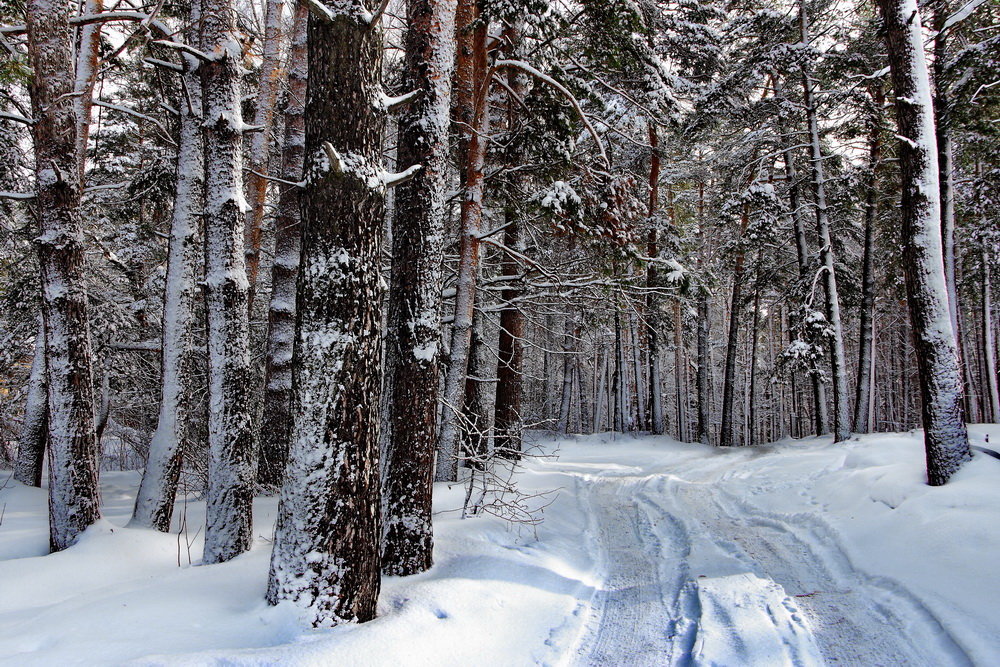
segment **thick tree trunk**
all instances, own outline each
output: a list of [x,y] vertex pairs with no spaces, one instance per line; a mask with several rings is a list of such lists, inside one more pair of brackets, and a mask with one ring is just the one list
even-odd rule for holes
[[50,546],[54,552],[72,545],[82,531],[99,519],[99,449],[94,427],[94,406],[92,360],[88,320],[83,233],[79,210],[81,187],[77,147],[77,121],[73,106],[74,93],[73,42],[68,5],[44,0],[29,0],[27,7],[28,56],[34,75],[29,89],[34,122],[31,129],[35,152],[36,206],[40,234],[36,241],[40,262],[48,389],[48,417]]
[[697,387],[697,428],[696,441],[705,444],[710,444],[711,421],[710,414],[709,379],[710,370],[709,365],[709,315],[710,315],[707,289],[701,288],[698,299],[697,356],[698,354],[696,383]]
[[[869,136],[869,166],[870,174],[866,187],[864,221],[864,242],[862,264],[862,298],[860,307],[859,330],[859,343],[853,431],[857,433],[868,433],[870,429],[870,400],[872,389],[872,364],[874,300],[874,230],[878,207],[878,196],[876,174],[881,158],[881,129],[879,121],[873,118]],[[884,98],[881,89],[877,87],[873,96],[873,101],[880,114]]]
[[[281,485],[288,454],[293,419],[292,406],[292,385],[296,308],[296,288],[301,250],[300,187],[281,184],[275,227],[275,249],[271,272],[271,292],[269,306],[262,421],[260,431],[260,458],[257,475],[257,482],[265,488],[275,488]],[[296,5],[288,67],[288,102],[284,119],[284,142],[282,152],[281,179],[293,183],[301,181],[303,174],[305,139],[305,122],[304,115],[307,87],[307,38],[308,10],[302,2]]]
[[210,455],[204,560],[207,565],[228,560],[250,549],[252,538],[252,504],[256,457],[252,425],[254,375],[249,348],[248,290],[243,249],[244,219],[240,203],[244,201],[242,169],[241,54],[235,26],[236,11],[230,0],[202,0],[202,49],[212,57],[198,66],[202,81],[205,166],[205,285],[208,332],[209,388],[208,436]]
[[[847,364],[840,307],[840,302],[835,269],[835,259],[827,207],[825,174],[812,81],[807,69],[803,74],[803,98],[807,120],[811,151],[810,165],[816,213],[817,231],[820,247],[820,259],[826,303],[826,316],[832,331],[829,342],[833,393],[833,424],[834,442],[842,442],[850,437],[850,415],[847,376]],[[800,5],[800,22],[802,42],[810,45],[809,24],[804,0]]]
[[310,16],[308,41],[309,91],[306,103],[307,187],[302,191],[302,262],[299,275],[295,367],[293,373],[293,435],[279,509],[267,595],[271,605],[287,599],[308,609],[315,626],[371,620],[375,615],[380,582],[380,540],[379,412],[382,377],[380,308],[383,290],[380,263],[385,205],[382,164],[385,111],[381,81],[382,29],[366,23],[359,4],[335,3],[324,5],[332,18],[327,21]]
[[33,357],[29,380],[28,392],[23,421],[19,437],[18,457],[15,465],[14,478],[23,484],[36,487],[41,486],[48,425],[45,337],[44,319],[39,315],[39,324],[35,340]]
[[932,104],[919,10],[915,0],[878,0],[884,20],[900,142],[898,148],[903,187],[902,200],[902,233],[905,274],[920,382],[928,477],[930,485],[944,484],[971,455],[962,408],[963,384],[949,308],[941,241],[941,212],[937,179],[939,174]]
[[251,135],[249,165],[251,170],[246,179],[246,195],[248,211],[246,226],[245,249],[247,273],[249,285],[248,300],[248,311],[253,309],[260,266],[260,256],[268,181],[272,127],[277,99],[287,71],[281,67],[284,33],[282,16],[285,0],[267,0],[265,11],[265,30],[254,120],[255,132]]
[[[200,79],[191,58],[185,57],[181,84],[184,94],[179,108],[180,124],[176,172],[176,188],[169,240],[161,338],[161,394],[157,425],[150,442],[146,466],[138,492],[131,524],[167,532],[170,527],[192,407],[193,342],[198,279],[201,267],[199,245],[204,189],[204,159],[202,129],[202,99]],[[195,44],[200,18],[200,3],[196,0],[190,8],[188,41]]]
[[408,0],[404,90],[420,90],[422,95],[412,102],[400,118],[397,163],[401,168],[419,164],[423,167],[413,180],[400,186],[395,192],[392,231],[393,242],[387,341],[391,394],[388,406],[388,452],[385,475],[383,572],[394,575],[410,575],[429,569],[432,563],[433,541],[431,509],[440,386],[439,375],[441,299],[446,210],[444,200],[447,167],[451,72],[454,58],[455,0]]
[[459,55],[456,76],[456,95],[462,94],[457,106],[461,110],[468,108],[467,92],[471,89],[473,111],[470,129],[466,135],[467,149],[465,159],[465,194],[461,209],[458,276],[456,284],[455,313],[451,338],[450,355],[444,390],[444,411],[437,450],[436,481],[454,481],[457,476],[457,458],[460,429],[458,419],[464,401],[465,379],[467,375],[481,241],[479,235],[482,218],[485,156],[489,123],[487,68],[487,22],[479,19],[479,10],[476,0],[462,0],[459,4]]

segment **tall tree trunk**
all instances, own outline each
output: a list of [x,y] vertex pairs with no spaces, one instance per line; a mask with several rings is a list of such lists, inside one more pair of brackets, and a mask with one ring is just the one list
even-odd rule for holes
[[[653,434],[664,434],[664,423],[662,398],[659,331],[659,299],[654,290],[658,287],[658,274],[656,261],[648,261],[646,268],[646,297],[645,330],[648,354],[649,407],[650,415],[649,424]],[[659,207],[659,183],[662,163],[659,147],[659,134],[654,123],[648,122],[648,135],[651,148],[649,176],[648,182],[649,190],[647,213],[648,226],[646,255],[652,260],[658,259],[659,254],[659,232],[656,218]]]
[[286,69],[281,67],[284,36],[282,15],[285,4],[284,0],[267,0],[265,10],[265,30],[254,120],[255,132],[251,135],[249,163],[250,169],[246,182],[248,212],[245,239],[247,275],[249,284],[248,301],[248,310],[252,311],[255,297],[260,265],[260,256],[269,170],[271,139],[274,115],[279,92],[286,74]]
[[[520,273],[519,263],[510,252],[504,252],[501,261],[501,274],[504,279],[504,287],[500,294],[504,304],[500,314],[500,330],[498,346],[497,381],[494,421],[494,448],[499,456],[516,460],[520,457],[522,441],[523,346],[524,316],[517,302],[521,292],[517,279]],[[515,68],[507,68],[507,85],[511,92],[507,107],[507,130],[512,142],[510,166],[517,167],[524,158],[516,135],[523,132],[520,110],[526,88],[524,74]],[[504,247],[519,252],[523,250],[520,226],[520,213],[513,200],[521,195],[522,177],[516,172],[510,177],[511,201],[505,211]],[[504,46],[508,59],[519,59],[522,44],[520,23],[516,22],[504,28]]]
[[385,198],[382,162],[385,108],[382,102],[382,29],[364,20],[363,3],[324,3],[329,21],[310,16],[308,42],[309,89],[305,113],[308,186],[302,191],[302,262],[299,275],[293,398],[293,436],[279,508],[267,595],[271,605],[287,599],[309,610],[314,626],[327,626],[349,621],[363,622],[374,618],[380,583],[380,540],[379,410],[382,379],[380,306],[383,292],[380,264]]
[[[790,213],[794,231],[800,283],[804,286],[808,284],[810,272],[810,267],[808,242],[802,217],[799,187],[799,177],[796,169],[793,151],[791,147],[786,147],[784,151],[784,158],[787,180],[789,184],[789,195]],[[816,435],[823,435],[829,432],[829,421],[827,411],[825,386],[819,374],[812,369],[809,374],[812,390],[814,409],[813,415],[814,427]]]
[[[832,331],[830,338],[831,377],[833,388],[833,422],[834,442],[842,442],[850,437],[850,415],[847,379],[847,363],[844,345],[839,296],[835,268],[835,259],[827,207],[825,177],[812,79],[807,69],[803,69],[803,97],[810,139],[812,183],[815,200],[817,231],[820,247],[820,259],[826,303],[826,316]],[[811,44],[805,0],[800,3],[800,23],[802,43]]]
[[758,420],[757,387],[759,336],[760,314],[760,300],[759,269],[755,277],[753,311],[751,330],[750,353],[750,370],[748,394],[748,444],[753,447],[759,444],[758,433],[759,435]]
[[706,288],[700,288],[698,302],[697,353],[698,361],[696,384],[697,388],[697,430],[696,439],[698,443],[709,444],[711,439],[710,432],[711,427],[709,385],[709,312],[708,292]]
[[636,407],[635,414],[636,418],[635,429],[640,430],[647,428],[646,413],[646,400],[643,394],[648,385],[643,381],[643,368],[638,316],[633,312],[630,316],[629,326],[634,382],[634,392]]
[[455,314],[451,338],[450,355],[444,390],[445,407],[437,449],[436,480],[453,482],[457,477],[457,461],[459,434],[458,418],[464,401],[465,380],[468,366],[480,249],[480,230],[482,219],[485,157],[489,124],[487,65],[487,22],[479,19],[478,0],[460,0],[458,13],[459,19],[457,27],[459,36],[456,93],[459,110],[468,110],[468,91],[472,91],[472,120],[465,138],[467,145],[465,160],[465,194],[461,208],[458,275],[456,285]]
[[76,141],[78,130],[73,104],[74,95],[73,35],[69,22],[69,6],[44,0],[27,1],[28,56],[33,75],[29,90],[34,121],[31,127],[35,153],[36,203],[40,234],[36,241],[40,262],[48,389],[48,417],[50,546],[54,552],[72,545],[83,530],[99,519],[99,449],[94,426],[94,405],[92,361],[88,319],[83,230],[79,210],[81,187]]
[[244,218],[240,205],[244,200],[242,171],[241,56],[235,24],[236,12],[231,0],[202,0],[201,47],[213,59],[199,64],[202,85],[205,164],[205,285],[208,332],[209,388],[208,437],[210,455],[204,559],[207,564],[226,561],[250,549],[252,538],[252,502],[256,460],[252,424],[254,376],[249,347],[248,291],[244,252]]
[[[289,448],[293,418],[292,407],[292,386],[296,309],[296,288],[301,250],[300,188],[283,184],[280,189],[275,228],[275,249],[271,272],[271,292],[269,305],[263,407],[260,435],[260,458],[257,474],[257,482],[267,488],[275,488],[281,485]],[[288,103],[285,111],[281,174],[283,180],[294,183],[302,180],[305,142],[305,111],[308,67],[307,58],[307,39],[308,9],[304,3],[297,3],[288,66]]]
[[455,0],[408,0],[404,89],[422,91],[400,117],[397,159],[399,166],[424,165],[414,179],[400,186],[394,197],[392,266],[390,279],[387,369],[391,383],[388,421],[389,434],[384,506],[383,572],[393,575],[408,575],[424,571],[432,565],[433,539],[431,509],[440,384],[439,377],[441,299],[446,209],[444,199],[448,153],[449,110],[451,101],[451,72],[454,60]]
[[[726,358],[724,374],[722,410],[719,445],[725,447],[734,445],[734,418],[736,371],[736,359],[738,351],[740,316],[742,309],[742,293],[745,268],[745,251],[738,250],[733,271]],[[740,238],[748,225],[748,212],[744,204],[741,223]]]
[[984,375],[985,393],[988,400],[989,410],[988,419],[995,423],[1000,423],[1000,391],[998,385],[992,297],[991,264],[991,259],[984,248],[982,259],[982,345],[984,364]]
[[896,101],[896,114],[900,141],[898,149],[902,179],[902,233],[905,273],[919,374],[929,484],[943,485],[971,455],[962,408],[963,382],[949,309],[941,242],[941,213],[937,180],[939,175],[932,104],[919,10],[915,0],[878,0],[885,25],[890,67]]
[[869,177],[866,186],[864,221],[864,241],[862,265],[862,298],[860,308],[858,361],[857,370],[853,431],[859,433],[869,433],[870,399],[872,388],[872,366],[874,295],[874,230],[878,207],[878,196],[876,174],[881,158],[881,128],[878,120],[884,101],[881,87],[877,87],[873,93],[873,102],[875,110],[869,131]]
[[19,436],[18,458],[15,465],[14,478],[23,484],[36,487],[41,486],[48,425],[45,332],[44,320],[39,314],[39,322],[35,340],[32,364],[29,379],[28,392],[22,427]]
[[[200,78],[191,59],[185,56],[183,64],[179,138],[176,168],[176,187],[169,239],[161,337],[161,393],[157,425],[151,439],[145,469],[137,495],[131,524],[169,532],[192,408],[193,343],[197,290],[201,255],[199,245],[204,189],[204,159],[202,129],[202,98]],[[196,43],[200,21],[200,2],[196,0],[191,4],[187,37],[189,43]]]
[[563,354],[562,374],[563,382],[561,396],[559,417],[556,430],[558,434],[565,435],[569,430],[572,398],[572,389],[574,362],[576,357],[573,351],[575,346],[574,341],[575,328],[571,316],[566,315],[565,330],[562,348]]

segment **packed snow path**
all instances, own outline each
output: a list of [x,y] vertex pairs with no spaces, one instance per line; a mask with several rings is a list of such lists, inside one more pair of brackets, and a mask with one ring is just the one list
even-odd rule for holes
[[[910,591],[891,579],[869,575],[853,566],[834,533],[811,513],[770,515],[733,496],[719,482],[732,467],[734,454],[724,452],[719,456],[699,458],[653,471],[591,460],[585,463],[562,460],[551,465],[574,477],[580,502],[591,523],[587,531],[603,580],[593,599],[591,614],[574,662],[583,665],[785,664],[900,665],[968,665],[971,661],[935,617]],[[728,593],[718,596],[720,577]],[[739,458],[754,456],[749,452],[735,454]],[[745,581],[732,576],[748,572]],[[785,607],[779,619],[773,611]],[[816,500],[803,496],[804,505]],[[781,585],[769,588],[760,581]]]

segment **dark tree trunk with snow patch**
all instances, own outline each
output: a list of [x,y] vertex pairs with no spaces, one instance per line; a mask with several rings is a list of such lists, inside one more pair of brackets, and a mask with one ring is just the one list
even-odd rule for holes
[[381,81],[382,30],[366,21],[367,9],[361,2],[339,2],[325,5],[330,20],[310,16],[308,45],[309,83],[306,105],[306,186],[302,193],[302,261],[299,274],[293,397],[294,427],[279,510],[267,595],[271,605],[289,599],[305,609],[316,627],[371,620],[375,615],[380,582],[380,540],[379,409],[382,378],[380,305],[383,291],[380,262],[385,193],[382,157],[385,110]]
[[441,299],[445,226],[445,196],[452,66],[455,52],[454,41],[455,0],[407,0],[408,28],[405,39],[404,93],[419,89],[419,97],[409,103],[399,120],[398,169],[421,164],[421,172],[394,192],[393,242],[390,280],[387,369],[391,385],[388,421],[388,451],[385,474],[383,571],[393,575],[408,575],[426,570],[432,565],[433,537],[431,510],[439,401],[439,372]]

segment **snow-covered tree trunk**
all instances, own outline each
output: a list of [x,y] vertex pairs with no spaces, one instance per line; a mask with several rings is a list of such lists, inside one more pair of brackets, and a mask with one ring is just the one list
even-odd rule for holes
[[[789,184],[789,199],[790,213],[794,232],[800,283],[805,286],[810,278],[809,248],[801,212],[801,202],[799,190],[799,178],[795,165],[794,155],[791,147],[786,147],[783,154],[787,180]],[[813,416],[814,428],[816,435],[823,435],[829,432],[829,423],[827,408],[825,385],[818,373],[810,371],[809,375],[812,389],[814,409]]]
[[36,335],[31,369],[29,377],[28,392],[22,425],[18,441],[18,457],[15,465],[14,478],[23,484],[37,487],[41,486],[48,425],[45,337],[44,319],[39,315],[39,323]]
[[306,104],[306,186],[302,193],[302,261],[299,274],[293,394],[294,429],[280,502],[267,594],[269,604],[289,600],[304,608],[316,627],[373,619],[380,585],[380,538],[379,411],[382,380],[381,303],[384,287],[380,271],[387,177],[382,168],[386,109],[381,83],[382,29],[371,23],[370,8],[361,2],[333,2],[319,5],[309,20],[308,53],[309,80]]
[[388,454],[385,462],[383,572],[393,575],[408,575],[426,570],[432,565],[433,539],[431,508],[440,388],[439,369],[446,204],[445,197],[451,94],[451,74],[455,53],[455,0],[407,0],[408,27],[405,39],[404,93],[419,89],[420,95],[405,108],[399,120],[397,163],[400,168],[421,165],[420,173],[394,191],[392,267],[390,278],[387,371],[392,384],[388,405]]
[[[176,170],[176,185],[169,240],[161,338],[161,393],[157,425],[150,442],[147,462],[137,495],[131,524],[169,532],[192,408],[193,342],[198,281],[202,264],[200,236],[204,189],[204,161],[202,127],[202,98],[198,62],[192,55],[183,54],[181,86],[183,93],[179,108],[179,135]],[[187,39],[189,43],[196,43],[200,18],[200,1],[191,2]]]
[[81,188],[76,146],[77,127],[73,104],[74,81],[73,42],[68,5],[50,0],[29,0],[27,7],[28,55],[33,77],[29,89],[34,122],[31,126],[35,154],[36,210],[40,233],[36,241],[40,262],[48,389],[48,417],[50,546],[54,552],[72,545],[83,530],[99,519],[99,450],[94,427],[94,407],[92,359],[88,319],[83,232],[79,209]]
[[990,413],[990,419],[995,423],[1000,423],[1000,390],[998,384],[993,310],[991,270],[990,257],[984,249],[982,260],[982,324],[983,332],[982,339],[986,392]]
[[490,410],[488,385],[491,381],[494,356],[484,338],[484,319],[481,311],[476,309],[473,320],[473,329],[470,347],[469,369],[467,377],[462,420],[462,435],[467,467],[483,471],[489,453],[490,435]]
[[252,312],[260,266],[260,257],[267,190],[271,149],[271,137],[276,104],[287,70],[280,65],[285,37],[282,15],[285,4],[285,0],[267,0],[265,8],[265,28],[255,114],[253,122],[256,131],[250,137],[249,160],[250,171],[246,179],[246,193],[248,211],[246,225],[246,270],[249,283],[248,307]]
[[[271,291],[269,305],[262,421],[260,431],[260,456],[257,480],[265,488],[277,488],[281,484],[288,453],[293,419],[292,406],[292,383],[296,309],[296,286],[301,252],[300,187],[281,183],[275,224],[274,257],[271,268]],[[305,123],[304,114],[307,90],[307,38],[308,10],[303,2],[296,5],[288,64],[288,101],[284,116],[284,141],[282,151],[281,179],[293,183],[300,182],[303,176],[305,140]]]
[[888,55],[896,101],[895,105],[899,139],[899,159],[903,186],[901,208],[904,267],[920,382],[928,477],[930,485],[944,484],[971,455],[962,408],[963,386],[949,306],[941,242],[941,215],[938,178],[939,174],[933,110],[919,9],[915,0],[879,0],[878,4],[885,24]]
[[[444,397],[445,408],[439,437],[435,479],[439,481],[455,481],[457,474],[457,457],[460,430],[458,420],[464,400],[465,381],[468,365],[476,287],[481,242],[479,236],[482,218],[485,156],[488,142],[486,135],[489,129],[488,86],[485,80],[487,68],[487,24],[479,16],[478,2],[474,0],[461,0],[459,4],[458,39],[458,63],[456,73],[456,95],[462,94],[456,101],[459,109],[467,109],[470,101],[465,93],[471,91],[472,116],[466,139],[467,149],[463,167],[465,171],[465,193],[461,208],[458,275],[456,283],[455,313],[451,339],[449,364],[445,380]],[[469,12],[466,4],[471,4],[474,8]],[[472,19],[465,23],[464,16]]]
[[208,332],[209,384],[208,436],[210,456],[204,560],[208,564],[229,560],[250,548],[252,537],[252,504],[256,456],[252,426],[253,394],[253,373],[249,347],[248,288],[243,249],[245,199],[243,189],[241,89],[241,51],[235,26],[236,12],[231,0],[202,0],[201,48],[210,58],[200,64],[203,100],[205,167],[205,286]]
[[[858,358],[853,429],[857,433],[867,433],[870,429],[870,403],[872,388],[872,360],[874,337],[874,329],[873,325],[875,288],[874,281],[874,234],[878,203],[878,196],[876,174],[881,158],[880,122],[873,118],[869,134],[869,177],[866,183],[862,267],[862,297],[860,306]],[[884,98],[880,88],[876,88],[873,98],[876,108],[880,114]]]
[[567,315],[564,325],[565,330],[563,338],[562,351],[563,355],[562,372],[563,381],[560,402],[559,416],[556,430],[558,434],[565,435],[568,431],[571,411],[573,372],[576,358],[573,351],[575,331],[571,317]]
[[[827,202],[824,160],[820,140],[816,104],[814,97],[813,82],[808,69],[803,67],[803,99],[807,122],[811,156],[810,165],[820,251],[820,260],[826,303],[826,315],[831,331],[829,338],[832,383],[833,387],[833,426],[834,442],[843,441],[850,437],[850,415],[847,376],[847,364],[840,307],[840,302],[835,267],[835,256],[831,236]],[[805,0],[800,3],[800,19],[801,39],[804,44],[811,43]]]
[[[74,109],[77,124],[76,147],[77,161],[81,182],[84,182],[88,142],[90,134],[91,115],[93,104],[93,93],[98,73],[97,69],[101,42],[102,21],[83,25],[79,30],[79,41],[76,60],[74,89],[76,93],[73,99]],[[104,0],[85,0],[82,9],[84,15],[96,15],[104,10]]]

